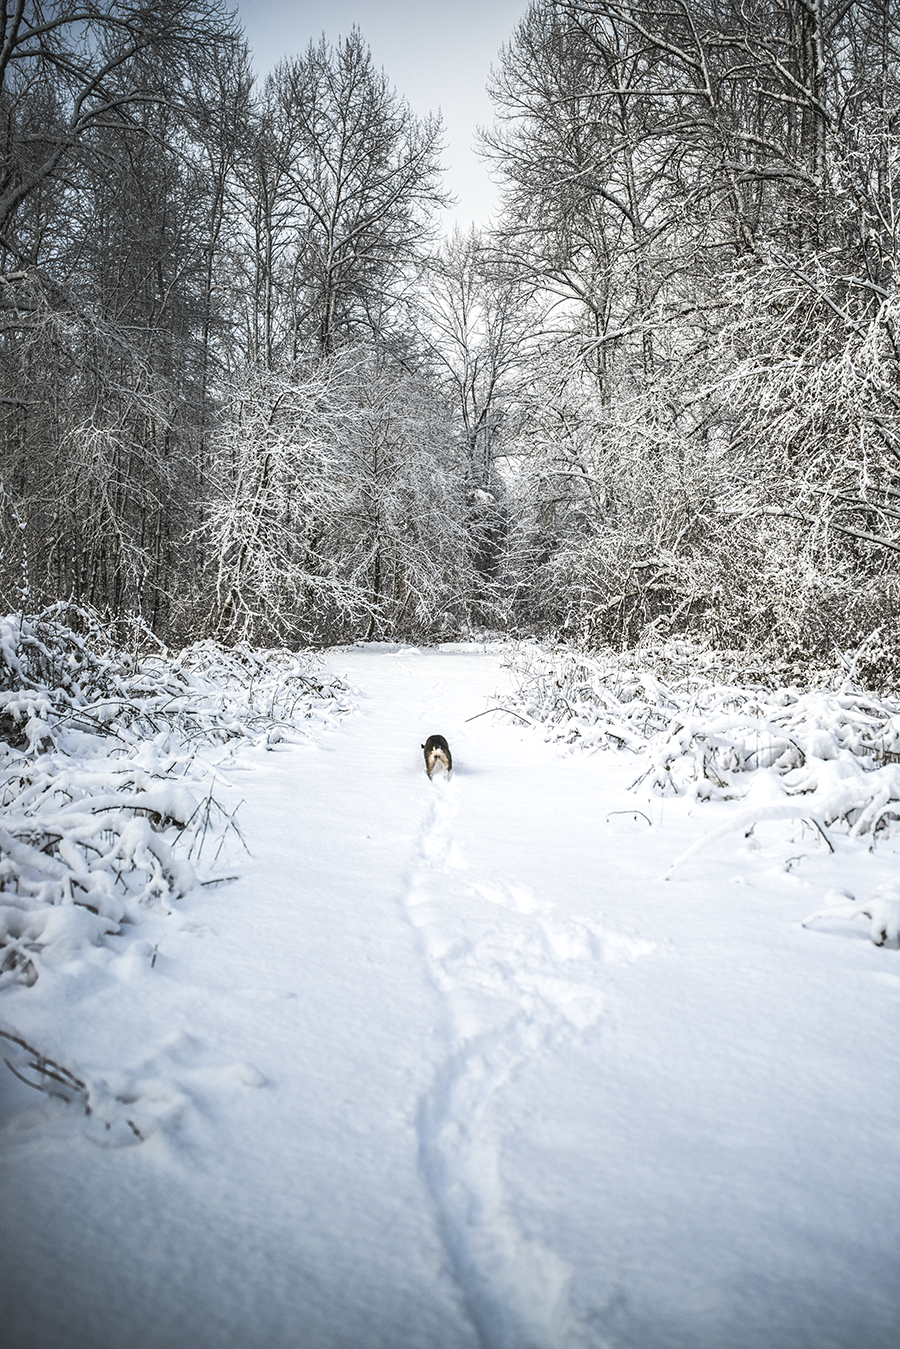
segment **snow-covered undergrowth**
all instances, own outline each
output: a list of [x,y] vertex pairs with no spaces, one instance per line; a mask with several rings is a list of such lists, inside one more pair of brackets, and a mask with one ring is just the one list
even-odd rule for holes
[[279,651],[260,653],[201,641],[174,656],[164,651],[134,655],[118,649],[97,618],[84,612],[57,606],[36,617],[8,616],[0,620],[0,989],[11,983],[34,984],[47,964],[56,964],[153,911],[164,911],[196,884],[216,884],[224,837],[239,833],[235,818],[216,801],[216,772],[234,744],[304,738],[313,729],[333,725],[351,706],[345,685],[321,671],[316,656]]
[[[676,859],[670,872],[717,837],[738,829],[747,835],[765,821],[809,821],[830,849],[829,829],[837,828],[873,847],[889,836],[900,815],[900,703],[856,689],[849,678],[810,688],[780,684],[778,673],[675,643],[650,651],[592,656],[567,648],[549,650],[533,645],[519,646],[509,659],[516,690],[504,708],[521,720],[540,727],[546,739],[579,749],[625,748],[640,756],[634,786],[646,784],[658,795],[689,796],[698,801],[745,800],[745,804]],[[866,917],[875,943],[900,946],[900,882],[883,887],[859,904],[847,891],[833,892],[808,922],[824,917]]]

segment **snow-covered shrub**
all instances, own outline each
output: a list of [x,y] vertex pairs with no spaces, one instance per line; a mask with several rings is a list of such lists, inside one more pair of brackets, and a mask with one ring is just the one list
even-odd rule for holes
[[882,945],[897,949],[900,945],[900,881],[893,881],[878,887],[866,901],[858,902],[846,891],[830,891],[826,896],[824,906],[804,920],[803,927],[820,920],[854,920],[860,916],[869,920],[869,935],[876,945]]
[[59,606],[36,617],[6,616],[0,622],[0,984],[35,981],[49,952],[57,959],[139,917],[146,906],[164,907],[193,887],[205,845],[237,825],[216,803],[213,787],[214,763],[235,739],[267,742],[304,735],[304,723],[331,724],[351,708],[341,682],[323,674],[315,657],[284,652],[260,653],[203,642],[172,656],[164,651],[133,656],[119,650],[94,614]]
[[507,710],[541,728],[547,739],[579,748],[626,747],[641,757],[635,784],[646,783],[658,794],[690,795],[699,800],[742,799],[748,795],[753,773],[764,770],[769,776],[768,800],[737,813],[725,827],[749,829],[761,819],[807,818],[822,828],[841,822],[853,835],[874,837],[900,818],[900,703],[856,690],[847,678],[836,687],[803,688],[779,681],[777,669],[767,671],[736,655],[704,654],[685,642],[645,652],[592,657],[564,647],[553,651],[534,646],[521,647],[509,662],[518,684]]

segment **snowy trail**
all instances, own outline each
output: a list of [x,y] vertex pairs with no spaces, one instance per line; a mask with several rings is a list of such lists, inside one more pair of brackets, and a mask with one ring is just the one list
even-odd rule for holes
[[[528,1055],[546,1047],[556,1029],[569,1020],[571,995],[580,992],[572,979],[554,979],[552,950],[548,946],[546,924],[527,921],[534,906],[526,892],[452,876],[466,865],[449,832],[455,809],[448,797],[460,784],[445,786],[446,798],[437,803],[423,841],[423,869],[415,875],[408,897],[411,919],[423,934],[423,945],[435,982],[447,1000],[453,1048],[421,1110],[421,1143],[426,1176],[440,1213],[448,1247],[468,1307],[485,1346],[550,1345],[558,1342],[568,1270],[549,1248],[523,1236],[506,1210],[500,1174],[500,1147],[488,1115],[492,1099]],[[587,984],[581,1020],[586,1026],[599,1011],[600,996]],[[490,908],[507,907],[510,918],[500,923]]]
[[[360,689],[360,714],[314,747],[245,751],[226,776],[251,850],[234,885],[189,894],[173,916],[93,948],[0,999],[0,1018],[107,1087],[108,1118],[89,1120],[0,1076],[0,1274],[9,1349],[541,1349],[894,1349],[900,1329],[897,1025],[900,991],[898,952],[799,927],[841,867],[858,866],[861,848],[827,856],[812,834],[784,867],[767,841],[728,839],[663,879],[670,863],[730,810],[626,793],[636,761],[620,753],[562,756],[527,729],[480,714],[506,678],[498,655],[465,645],[432,651],[372,646],[332,653],[331,665]],[[439,730],[454,749],[452,778],[426,779],[419,744]],[[888,876],[899,859],[887,850],[865,863]]]
[[[549,1247],[520,1231],[510,1213],[500,1174],[501,1143],[491,1113],[492,1100],[528,1058],[550,1050],[566,1036],[577,1037],[603,1015],[603,929],[544,912],[529,888],[470,871],[454,835],[454,821],[468,785],[458,777],[453,782],[436,782],[438,797],[428,816],[422,839],[422,866],[413,876],[407,900],[412,922],[419,929],[431,975],[446,1000],[451,1051],[421,1109],[421,1139],[425,1174],[440,1213],[448,1249],[482,1343],[492,1349],[529,1345],[539,1349],[571,1341],[565,1301],[571,1270]],[[653,946],[623,939],[612,958],[637,955]]]

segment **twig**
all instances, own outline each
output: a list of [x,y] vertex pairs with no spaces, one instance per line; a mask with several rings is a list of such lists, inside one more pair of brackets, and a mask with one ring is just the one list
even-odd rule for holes
[[469,722],[489,713],[498,713],[517,717],[528,725],[534,726],[535,724],[533,720],[510,709],[504,708],[491,708],[465,720]]
[[629,815],[633,817],[639,816],[647,822],[648,826],[652,828],[652,820],[643,812],[639,810],[619,810],[608,812],[606,817],[607,821],[613,816],[622,815]]
[[[83,1097],[86,1114],[90,1114],[87,1085],[66,1068],[43,1054],[18,1035],[0,1028],[0,1036],[21,1048],[35,1060],[27,1065],[42,1076],[57,1082],[65,1088]],[[4,1061],[14,1074],[27,1084],[48,1094],[68,1101],[68,1097],[63,1096],[41,1083],[34,1083],[25,1078],[4,1057]]]
[[814,825],[826,843],[831,853],[834,854],[835,850],[824,828],[818,820],[811,816],[807,820]]

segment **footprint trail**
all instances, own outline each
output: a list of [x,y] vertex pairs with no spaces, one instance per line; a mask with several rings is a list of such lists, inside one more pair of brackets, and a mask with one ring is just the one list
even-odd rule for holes
[[554,1250],[518,1227],[502,1181],[502,1140],[496,1109],[499,1095],[523,1064],[568,1038],[578,1038],[603,1017],[606,966],[642,955],[653,947],[553,913],[526,887],[469,871],[454,828],[464,803],[465,783],[457,778],[435,783],[435,800],[425,822],[420,842],[420,864],[412,878],[406,900],[410,920],[417,929],[430,974],[444,1001],[450,1050],[419,1113],[420,1149],[425,1177],[439,1215],[443,1238],[461,1293],[483,1349],[552,1349],[584,1343],[568,1305],[569,1266]]

